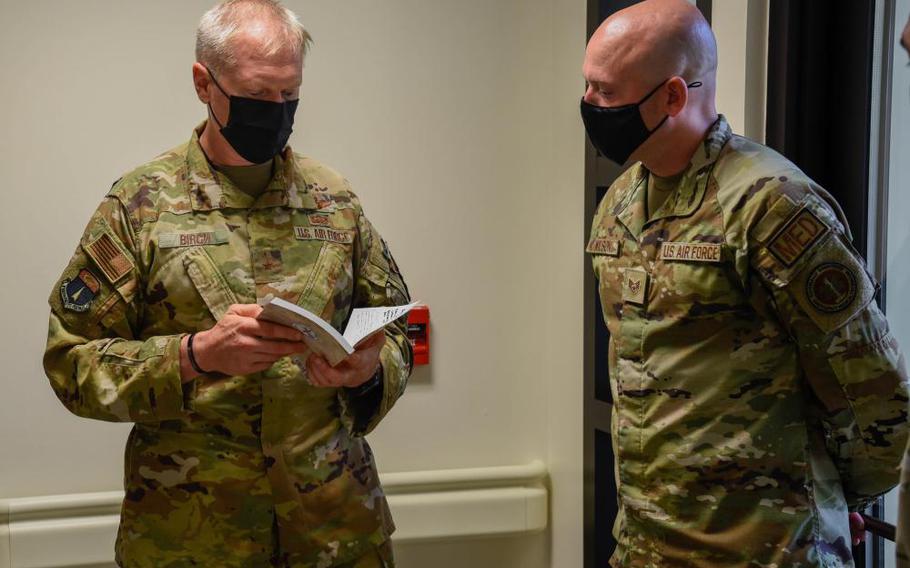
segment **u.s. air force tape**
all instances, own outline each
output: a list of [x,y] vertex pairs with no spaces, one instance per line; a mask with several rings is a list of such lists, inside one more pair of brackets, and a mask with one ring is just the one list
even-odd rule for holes
[[722,259],[722,248],[720,244],[712,243],[684,242],[665,242],[661,244],[660,255],[660,260],[719,263]]
[[295,237],[299,240],[316,240],[325,241],[342,244],[351,244],[354,240],[354,232],[349,230],[338,230],[325,227],[317,227],[295,226],[294,231]]

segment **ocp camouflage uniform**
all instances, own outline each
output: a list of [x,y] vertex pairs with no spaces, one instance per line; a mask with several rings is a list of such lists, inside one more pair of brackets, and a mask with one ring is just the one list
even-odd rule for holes
[[908,443],[901,466],[901,474],[898,499],[898,511],[896,541],[896,567],[901,568],[910,568],[910,443]]
[[763,146],[732,134],[723,116],[709,132],[674,191],[649,221],[646,217],[645,196],[649,173],[640,163],[633,166],[614,183],[598,208],[587,249],[592,256],[609,333],[609,366],[613,399],[612,433],[616,463],[619,515],[613,530],[619,544],[610,563],[614,566],[807,566],[852,567],[848,515],[897,483],[897,467],[907,438],[907,385],[902,356],[873,297],[877,288],[854,249],[842,213],[831,197],[787,160]]
[[87,418],[135,423],[126,444],[124,501],[116,547],[117,562],[126,567],[157,567],[199,565],[324,567],[352,563],[378,549],[390,564],[386,544],[394,528],[369,446],[362,436],[372,430],[404,391],[411,367],[411,349],[403,320],[389,326],[381,357],[383,382],[368,405],[347,390],[311,387],[303,364],[309,353],[280,359],[268,371],[244,376],[205,376],[181,385],[178,347],[183,334],[211,328],[234,303],[253,303],[270,294],[299,304],[341,329],[353,307],[398,305],[408,301],[408,292],[396,264],[344,179],[323,165],[287,150],[276,158],[274,179],[257,199],[242,192],[209,165],[198,142],[199,129],[187,143],[134,170],[116,183],[94,214],[68,267],[51,293],[50,327],[44,365],[57,396],[71,412]]

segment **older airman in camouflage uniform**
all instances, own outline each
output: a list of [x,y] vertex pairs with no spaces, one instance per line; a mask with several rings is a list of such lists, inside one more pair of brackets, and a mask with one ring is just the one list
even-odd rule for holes
[[[628,138],[633,165],[614,182],[596,212],[588,244],[610,337],[609,351],[619,515],[614,530],[618,545],[611,561],[612,566],[798,566],[853,567],[849,515],[896,484],[898,464],[907,438],[907,378],[899,348],[874,300],[876,285],[853,247],[845,219],[832,197],[782,156],[732,132],[725,118],[714,111],[716,55],[710,28],[695,8],[681,0],[650,0],[608,18],[591,39],[583,68],[589,85],[582,106],[590,138],[605,154],[623,157],[616,140]],[[643,129],[627,128],[639,118]]]
[[[117,564],[130,567],[236,566],[359,567],[393,566],[389,539],[394,528],[365,434],[372,430],[402,394],[410,371],[411,351],[403,322],[392,324],[334,369],[308,353],[296,330],[256,320],[257,302],[270,294],[297,303],[342,329],[353,307],[399,305],[409,297],[397,265],[345,180],[330,169],[287,148],[268,160],[270,179],[253,193],[241,189],[221,166],[254,167],[214,125],[246,103],[268,100],[280,105],[296,98],[307,37],[294,16],[270,0],[236,0],[214,8],[199,26],[237,23],[227,37],[228,61],[213,61],[204,53],[193,69],[198,93],[211,109],[210,119],[194,131],[189,141],[134,170],[115,183],[91,219],[71,261],[53,290],[45,367],[53,389],[68,410],[88,418],[135,423],[125,447],[125,495],[116,547]],[[196,332],[196,346],[190,351],[189,334]],[[235,103],[237,94],[257,101]]]

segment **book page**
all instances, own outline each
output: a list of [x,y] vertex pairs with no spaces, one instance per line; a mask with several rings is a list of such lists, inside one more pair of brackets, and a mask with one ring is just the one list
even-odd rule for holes
[[358,308],[353,310],[343,336],[351,346],[355,346],[362,340],[381,328],[408,313],[418,302],[413,302],[403,306],[368,308]]

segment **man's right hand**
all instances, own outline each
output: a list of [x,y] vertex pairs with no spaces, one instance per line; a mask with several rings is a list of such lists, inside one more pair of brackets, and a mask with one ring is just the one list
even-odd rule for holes
[[[193,350],[197,365],[207,372],[217,372],[229,375],[242,375],[266,370],[280,358],[291,354],[303,352],[306,348],[302,340],[302,334],[293,328],[256,319],[263,308],[256,304],[236,304],[231,306],[223,317],[211,329],[196,333],[193,343]],[[181,342],[181,376],[184,383],[198,376],[189,361],[187,337]]]

